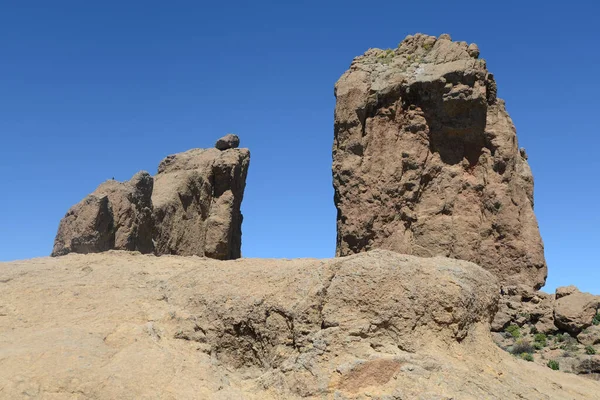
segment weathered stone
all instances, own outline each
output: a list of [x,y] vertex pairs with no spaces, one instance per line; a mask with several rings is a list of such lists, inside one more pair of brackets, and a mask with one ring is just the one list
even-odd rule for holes
[[215,147],[220,150],[225,150],[229,149],[236,148],[239,146],[240,140],[238,136],[234,134],[228,134],[223,137],[217,140]]
[[242,215],[240,210],[250,157],[249,149],[231,149],[231,151],[220,151],[216,149],[195,149],[167,157],[160,163],[155,180],[153,196],[155,229],[154,230],[155,250],[157,254],[195,255],[221,259],[232,259],[241,257],[241,233]]
[[600,325],[593,325],[587,328],[586,328],[577,336],[577,340],[582,344],[586,346],[591,346],[600,344]]
[[105,251],[111,249],[137,251],[150,254],[153,250],[152,235],[152,209],[151,196],[153,188],[153,179],[146,171],[138,172],[129,182],[120,182],[113,180],[106,181],[81,202],[72,207],[61,221],[56,238],[52,255],[57,256],[72,252],[81,253],[92,253]]
[[[596,296],[589,293],[580,292],[577,288],[573,287],[568,290],[569,294],[558,298],[555,303],[554,312],[554,321],[556,326],[560,329],[575,335],[579,334],[582,330],[592,325],[592,321],[597,312],[600,307],[600,296]],[[556,293],[564,293],[564,288],[559,288]]]
[[542,242],[533,210],[533,180],[531,171],[517,144],[515,129],[502,101],[496,98],[496,85],[492,74],[488,73],[484,60],[472,58],[465,42],[453,42],[444,34],[430,46],[435,38],[418,34],[408,37],[393,52],[373,49],[356,58],[336,84],[335,130],[333,152],[333,174],[337,220],[337,255],[342,256],[378,248],[421,256],[445,256],[472,261],[494,273],[505,284],[522,284],[538,289],[544,284],[547,272]]
[[573,366],[573,371],[578,374],[592,374],[592,373],[596,374],[600,373],[600,356],[595,355],[593,356],[582,357],[577,364]]
[[569,285],[571,286],[558,287],[555,292],[555,299],[557,300],[563,297],[567,296],[571,294],[579,291],[577,287],[573,285]]
[[473,43],[468,46],[468,52],[470,56],[474,58],[478,58],[480,54],[480,51],[478,47],[475,43]]
[[2,399],[155,399],[339,400],[458,399],[596,399],[600,384],[573,374],[560,373],[520,360],[500,349],[491,340],[488,323],[499,294],[498,282],[490,273],[469,262],[443,258],[419,258],[386,251],[375,251],[344,258],[287,260],[247,259],[227,261],[175,256],[157,257],[128,252],[111,252],[0,263],[0,344],[0,386]]

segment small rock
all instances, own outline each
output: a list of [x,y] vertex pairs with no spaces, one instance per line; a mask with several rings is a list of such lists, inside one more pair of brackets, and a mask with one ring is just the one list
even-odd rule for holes
[[446,33],[442,34],[437,38],[440,40],[450,40],[450,41],[452,40],[450,35]]
[[229,149],[236,148],[239,146],[240,141],[238,136],[234,134],[228,134],[223,137],[217,140],[215,147],[220,150],[225,150]]
[[468,47],[467,51],[470,56],[474,58],[478,58],[480,53],[480,51],[478,47],[475,43],[471,43]]

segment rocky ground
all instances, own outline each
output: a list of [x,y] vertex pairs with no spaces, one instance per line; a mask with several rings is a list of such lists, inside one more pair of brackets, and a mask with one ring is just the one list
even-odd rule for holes
[[[440,258],[419,258],[379,250],[353,256],[327,260],[277,260],[245,259],[222,261],[196,257],[142,255],[138,253],[119,251],[0,263],[0,398],[85,399],[287,399],[297,398],[374,399],[595,399],[600,391],[600,383],[520,359],[504,351],[493,343],[489,328],[500,296],[497,281],[490,273],[469,262]],[[551,351],[555,340],[549,340],[548,359]]]
[[553,295],[539,291],[533,292],[524,285],[503,288],[498,311],[491,325],[494,341],[503,349],[517,357],[568,373],[578,374],[597,380],[600,373],[600,330],[600,296],[580,292],[575,286],[559,287]]

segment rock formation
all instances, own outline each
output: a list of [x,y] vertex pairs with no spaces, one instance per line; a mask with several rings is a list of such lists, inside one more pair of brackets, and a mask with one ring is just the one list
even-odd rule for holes
[[533,209],[533,180],[524,149],[518,149],[515,129],[502,101],[496,97],[496,85],[493,75],[489,73],[476,45],[451,41],[448,35],[437,37],[418,34],[407,38],[394,50],[371,49],[356,59],[336,84],[335,130],[333,152],[333,178],[337,211],[337,255],[342,256],[378,248],[421,256],[441,255],[474,262],[497,275],[505,284],[523,284],[538,289],[544,284],[547,272],[542,243]]
[[155,232],[154,237],[157,254],[195,255],[219,259],[232,259],[241,257],[241,233],[242,215],[240,210],[250,158],[249,149],[237,149],[231,148],[223,151],[214,149],[193,149],[186,152],[166,157],[160,164],[155,179],[154,191],[152,197],[154,208]]
[[580,292],[575,286],[559,287],[553,295],[534,290],[524,285],[504,287],[498,305],[498,310],[491,325],[494,341],[502,348],[518,356],[524,353],[529,353],[535,362],[545,365],[551,360],[557,362],[559,370],[579,374],[600,374],[600,365],[591,361],[599,359],[595,354],[600,352],[600,296]]
[[[494,276],[470,262],[441,258],[421,258],[378,250],[348,257],[324,260],[269,260],[249,259],[218,261],[205,258],[170,256],[156,257],[120,251],[0,263],[0,393],[2,398],[102,399],[143,398],[180,399],[337,399],[342,400],[391,399],[592,399],[600,390],[600,383],[514,358],[492,343],[488,327],[500,292]],[[579,371],[594,371],[599,362],[593,356],[578,365]]]
[[138,251],[145,253],[153,252],[152,235],[152,207],[151,198],[153,187],[153,179],[146,171],[138,172],[129,182],[119,182],[111,180],[105,182],[83,200],[71,208],[60,222],[54,245],[52,256],[64,255],[71,252],[82,253],[95,253],[105,251],[110,249]]
[[110,250],[135,250],[145,253],[207,256],[212,258],[227,259],[239,258],[241,254],[241,233],[242,215],[240,210],[250,157],[248,149],[237,149],[239,137],[230,134],[218,140],[214,149],[193,149],[186,152],[168,156],[159,164],[157,176],[153,178],[146,172],[137,173],[129,182],[123,183],[111,180],[104,183],[82,201],[71,208],[60,223],[52,255],[59,256],[72,252],[79,253],[92,253]]

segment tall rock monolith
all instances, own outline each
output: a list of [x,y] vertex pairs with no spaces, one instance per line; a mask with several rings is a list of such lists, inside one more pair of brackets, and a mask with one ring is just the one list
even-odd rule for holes
[[524,284],[537,289],[545,283],[547,270],[542,242],[533,208],[533,179],[525,151],[518,147],[515,128],[502,100],[498,99],[495,79],[487,69],[476,45],[452,41],[448,34],[437,37],[419,34],[407,37],[396,49],[370,49],[364,55],[357,57],[335,85],[336,103],[333,154],[333,178],[337,216],[337,255],[342,256],[379,248],[420,256],[445,256],[475,262],[495,274],[504,284]]

